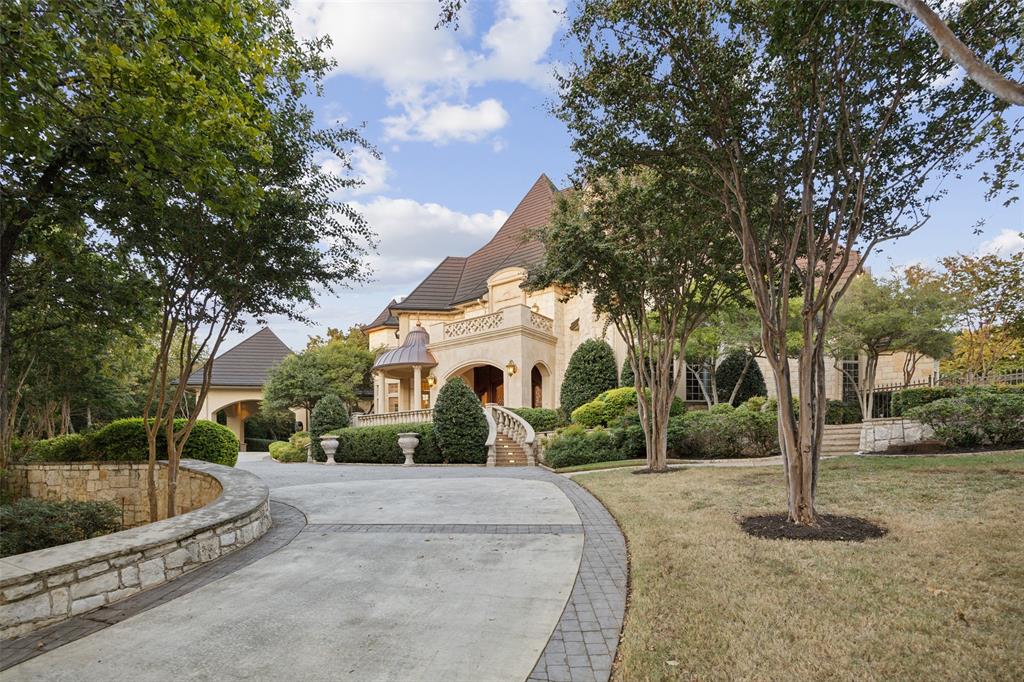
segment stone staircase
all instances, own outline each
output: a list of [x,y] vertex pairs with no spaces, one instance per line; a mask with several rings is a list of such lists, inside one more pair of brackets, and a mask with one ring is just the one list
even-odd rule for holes
[[855,454],[859,449],[862,424],[833,425],[825,425],[821,452],[821,456],[834,456]]
[[495,466],[525,466],[529,464],[527,456],[522,446],[506,434],[499,432],[496,436],[495,445],[496,451]]

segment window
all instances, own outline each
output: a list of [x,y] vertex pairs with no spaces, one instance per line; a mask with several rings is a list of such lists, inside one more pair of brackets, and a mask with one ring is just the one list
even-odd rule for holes
[[704,365],[694,367],[688,364],[686,368],[685,377],[685,388],[684,397],[686,402],[706,402],[704,387],[709,387],[710,377],[710,373],[708,367]]
[[859,357],[855,356],[848,356],[842,360],[842,402],[857,402],[857,390],[859,378]]

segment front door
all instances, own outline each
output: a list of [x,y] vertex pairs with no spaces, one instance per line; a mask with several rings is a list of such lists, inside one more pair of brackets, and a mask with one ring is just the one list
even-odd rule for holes
[[483,366],[474,368],[474,388],[475,392],[482,404],[493,403],[503,406],[503,381],[504,373],[501,369],[491,366]]

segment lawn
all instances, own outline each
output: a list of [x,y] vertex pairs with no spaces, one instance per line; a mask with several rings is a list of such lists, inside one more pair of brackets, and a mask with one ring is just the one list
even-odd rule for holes
[[[554,470],[557,473],[568,473],[628,467],[646,466],[646,459],[634,459],[594,462],[590,463],[559,468]],[[682,462],[684,460],[672,459],[667,459],[668,463],[675,464]]]
[[614,680],[936,680],[1024,680],[1024,451],[1008,454],[948,457],[844,458],[823,462],[818,497],[819,511],[862,516],[888,526],[889,535],[862,543],[830,543],[755,539],[742,532],[736,522],[743,515],[784,510],[785,492],[781,468],[691,468],[664,475],[638,476],[628,471],[593,472],[574,479],[596,494],[617,518],[628,539],[630,558],[630,600]]

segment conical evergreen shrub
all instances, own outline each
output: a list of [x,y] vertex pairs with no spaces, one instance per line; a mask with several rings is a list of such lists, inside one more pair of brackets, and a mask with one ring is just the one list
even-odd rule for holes
[[565,415],[571,415],[576,408],[592,400],[602,393],[618,386],[618,375],[615,357],[610,345],[603,340],[591,339],[582,343],[571,356],[560,391],[560,407]]
[[[735,385],[738,380],[749,355],[744,350],[738,350],[730,353],[723,359],[716,371],[716,380],[719,402],[723,403],[728,401]],[[749,399],[756,396],[766,396],[767,392],[764,377],[755,359],[751,358],[750,366],[744,376],[735,400],[733,404],[737,406],[741,405]]]
[[320,445],[320,437],[328,432],[347,427],[350,422],[348,412],[344,404],[338,396],[333,394],[327,394],[317,402],[310,414],[310,434],[312,438],[314,457],[319,461],[326,461],[326,455]]
[[445,463],[485,463],[487,458],[486,443],[489,428],[479,400],[470,388],[460,378],[456,377],[449,380],[440,390],[435,404],[433,419],[435,437]]

